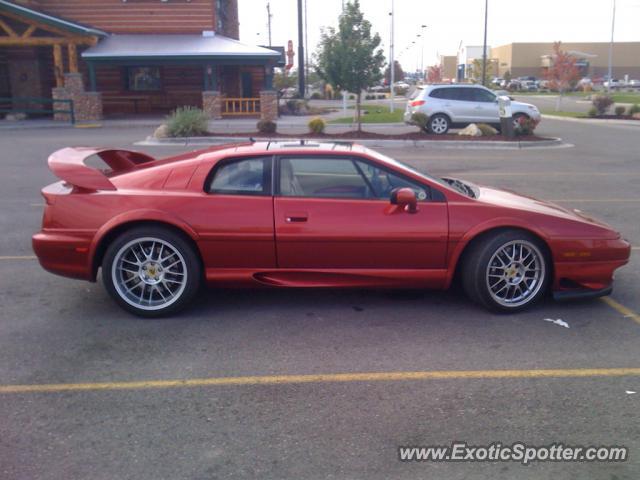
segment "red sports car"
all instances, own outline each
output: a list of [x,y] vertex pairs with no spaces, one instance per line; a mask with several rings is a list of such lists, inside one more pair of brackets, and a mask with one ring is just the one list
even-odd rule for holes
[[[434,178],[367,148],[349,143],[290,142],[254,142],[216,147],[159,160],[139,152],[94,148],[64,148],[51,155],[48,166],[62,180],[42,190],[46,203],[41,232],[33,236],[33,247],[43,267],[54,273],[95,282],[100,267],[105,288],[124,309],[144,317],[173,313],[187,306],[204,282],[214,286],[447,288],[457,275],[471,299],[495,311],[523,310],[550,290],[556,298],[592,297],[610,294],[614,270],[628,262],[631,246],[612,228],[580,213],[544,201],[451,178]],[[97,155],[108,168],[91,168],[84,161]]]

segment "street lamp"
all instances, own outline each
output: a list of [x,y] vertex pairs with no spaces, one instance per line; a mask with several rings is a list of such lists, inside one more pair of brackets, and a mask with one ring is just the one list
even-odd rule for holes
[[485,8],[484,31],[483,53],[482,72],[482,85],[485,86],[486,81],[487,47],[487,28],[488,6],[488,0],[485,0]]
[[424,81],[424,42],[425,36],[424,29],[428,26],[423,24],[422,26],[421,24],[421,35],[422,39],[421,54],[420,68],[421,74]]
[[613,0],[612,22],[611,29],[611,38],[609,47],[608,70],[608,82],[607,91],[611,91],[612,81],[612,62],[613,52],[614,32],[615,20],[616,0]]
[[395,90],[394,86],[395,76],[394,44],[394,0],[391,0],[391,12],[389,13],[390,19],[390,81],[390,112],[394,112],[394,102]]

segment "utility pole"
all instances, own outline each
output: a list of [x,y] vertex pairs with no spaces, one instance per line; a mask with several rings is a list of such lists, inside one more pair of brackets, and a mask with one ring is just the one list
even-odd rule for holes
[[302,0],[297,0],[298,15],[298,95],[302,98],[304,98],[305,90],[305,79],[304,60],[305,56],[304,51],[303,13]]
[[483,54],[482,69],[482,85],[484,86],[486,82],[487,52],[487,29],[488,7],[488,0],[485,0],[485,7],[484,30]]
[[268,1],[266,6],[268,17],[268,44],[271,48],[272,44],[272,36],[271,23],[272,15],[270,9],[270,4]]
[[[304,36],[305,58],[305,78],[309,78],[309,61],[308,54],[309,50],[308,45],[308,39],[307,16],[307,6],[308,0],[304,0]],[[305,84],[305,98],[307,94],[308,86],[309,85]]]
[[395,78],[395,71],[394,48],[394,0],[391,0],[391,11],[389,14],[391,18],[390,35],[390,100],[390,112],[394,112],[394,102],[395,90],[394,86]]
[[611,29],[611,38],[609,47],[608,70],[608,82],[607,91],[611,91],[612,81],[613,46],[614,38],[615,15],[616,5],[616,0],[613,0],[612,22]]

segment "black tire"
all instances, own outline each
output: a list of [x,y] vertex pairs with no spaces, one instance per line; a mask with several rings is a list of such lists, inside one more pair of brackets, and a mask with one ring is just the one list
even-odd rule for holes
[[[461,271],[463,288],[470,299],[492,311],[499,312],[516,312],[528,308],[546,294],[551,271],[551,264],[546,246],[535,236],[520,230],[504,230],[488,236],[476,242],[464,256]],[[522,258],[524,250],[532,255],[519,264],[517,260],[508,261],[508,252],[515,245],[513,256]],[[513,299],[502,299],[501,296],[508,297],[513,290]],[[517,292],[522,293],[522,298],[518,299]],[[505,254],[500,254],[504,248],[508,249]],[[523,246],[518,253],[518,244]],[[537,268],[541,269],[535,278]],[[503,267],[503,262],[509,264]],[[532,265],[532,260],[537,263]]]
[[447,133],[450,127],[451,123],[450,119],[446,115],[442,114],[436,114],[431,116],[428,123],[428,128],[431,133],[439,135],[443,135]]
[[[199,257],[189,242],[181,234],[160,226],[142,226],[133,228],[119,235],[107,248],[102,263],[102,279],[108,293],[123,309],[138,316],[150,318],[171,315],[185,308],[197,293],[202,282],[202,267]],[[133,291],[126,293],[132,285],[138,286]],[[143,304],[148,295],[147,306]],[[139,291],[141,296],[137,299]]]

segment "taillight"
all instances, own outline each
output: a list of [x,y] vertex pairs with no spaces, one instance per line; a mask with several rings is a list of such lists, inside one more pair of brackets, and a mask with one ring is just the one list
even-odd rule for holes
[[426,103],[424,100],[416,100],[414,101],[413,101],[409,104],[413,107],[415,107],[423,105]]

